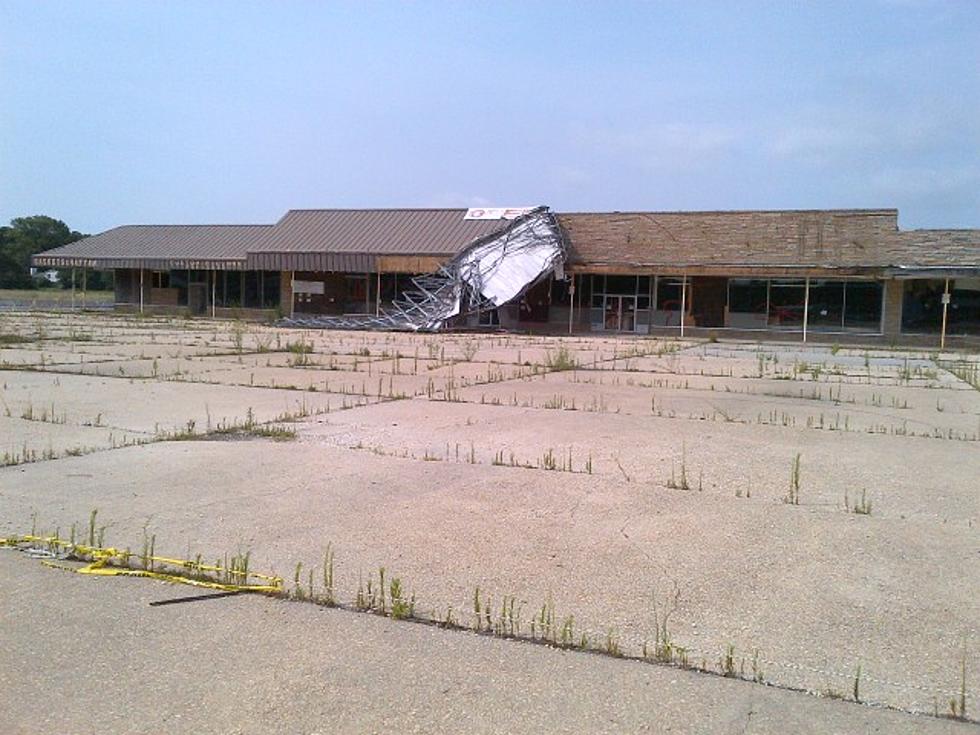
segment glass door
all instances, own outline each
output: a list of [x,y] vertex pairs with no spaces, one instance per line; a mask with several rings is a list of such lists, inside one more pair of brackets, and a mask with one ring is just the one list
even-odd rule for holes
[[636,303],[636,296],[605,295],[604,308],[604,329],[608,331],[635,331]]
[[620,296],[620,331],[626,331],[631,332],[635,331],[636,303],[636,296]]

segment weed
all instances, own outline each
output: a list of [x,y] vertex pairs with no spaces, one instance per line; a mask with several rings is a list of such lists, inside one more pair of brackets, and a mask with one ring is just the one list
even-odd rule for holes
[[847,491],[845,491],[844,506],[846,511],[856,514],[870,515],[872,512],[872,501],[867,498],[866,489],[862,489],[860,499],[855,499],[853,505],[850,501]]
[[254,337],[257,352],[262,353],[267,353],[271,351],[273,336],[271,333],[255,333]]
[[653,607],[655,638],[653,658],[657,662],[670,664],[674,662],[679,650],[673,643],[668,626],[670,617],[678,607],[680,599],[680,592],[679,585],[674,580],[672,592],[665,596],[662,612],[658,606],[656,592],[653,595]]
[[797,452],[792,464],[790,481],[788,493],[783,499],[784,503],[795,505],[799,505],[800,477],[800,471],[801,455]]
[[548,369],[552,371],[562,371],[573,370],[578,367],[577,361],[570,351],[563,344],[554,351],[548,351],[546,358],[545,364]]
[[324,592],[322,600],[326,604],[331,606],[336,603],[334,584],[334,553],[331,544],[328,543],[324,554],[323,569],[323,582]]
[[572,646],[574,639],[574,616],[567,616],[563,622],[559,632],[559,643],[563,646]]
[[[682,455],[681,457],[679,483],[675,476],[675,466],[673,460],[671,462],[671,474],[665,486],[671,489],[691,490],[688,478],[688,471],[686,463],[686,441],[682,445]],[[699,491],[703,486],[703,477],[699,477]]]
[[735,650],[734,645],[728,643],[719,661],[719,667],[723,676],[728,677],[736,677],[735,658]]
[[603,648],[603,652],[610,656],[621,657],[623,654],[618,638],[613,630],[609,629],[607,632]]
[[752,681],[759,683],[764,683],[764,673],[760,663],[759,654],[759,650],[755,649],[753,652],[752,667]]
[[687,490],[691,489],[687,477],[686,454],[686,442],[682,442],[682,452],[680,472],[680,489]]
[[294,582],[293,595],[294,599],[301,600],[306,599],[306,593],[302,588],[300,583],[303,564],[301,562],[297,562],[294,573]]
[[144,570],[152,570],[153,566],[153,558],[155,550],[155,534],[148,536],[146,527],[143,528],[143,545],[141,557],[141,565]]
[[240,321],[236,321],[232,324],[231,331],[232,342],[236,353],[242,354],[243,350],[243,341],[245,330],[244,324]]
[[401,581],[398,577],[391,578],[389,594],[391,602],[391,610],[390,614],[393,619],[399,620],[414,617],[415,598],[414,593],[409,601],[405,599]]
[[955,719],[967,720],[967,700],[966,691],[967,687],[966,656],[966,647],[965,642],[961,659],[960,684],[960,689],[958,698],[951,698],[949,703],[950,711],[950,716]]
[[98,513],[98,509],[93,509],[90,514],[89,523],[89,537],[88,544],[93,547],[96,546],[96,520]]

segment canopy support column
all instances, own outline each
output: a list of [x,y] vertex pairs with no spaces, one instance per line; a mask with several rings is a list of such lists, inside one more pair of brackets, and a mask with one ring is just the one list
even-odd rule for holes
[[804,344],[807,340],[808,316],[809,308],[810,286],[810,278],[808,275],[805,280],[805,288],[804,307],[802,327],[803,330],[802,337]]
[[940,348],[945,349],[946,334],[947,328],[948,307],[950,302],[949,278],[945,278],[944,292],[942,298],[942,315],[941,338]]
[[683,338],[685,329],[685,322],[687,303],[687,277],[685,273],[682,277],[681,311],[680,316],[680,337]]
[[574,313],[575,307],[575,293],[576,289],[575,282],[576,275],[573,273],[571,276],[571,283],[569,289],[569,316],[568,333],[573,334]]

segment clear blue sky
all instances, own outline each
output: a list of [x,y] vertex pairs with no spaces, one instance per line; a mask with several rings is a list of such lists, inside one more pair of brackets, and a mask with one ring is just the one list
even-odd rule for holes
[[273,222],[291,207],[549,205],[555,210],[899,207],[902,227],[980,227],[980,1],[721,2],[451,3],[205,2],[57,2],[0,0],[0,221],[39,212],[60,218],[76,229],[94,233],[124,223]]

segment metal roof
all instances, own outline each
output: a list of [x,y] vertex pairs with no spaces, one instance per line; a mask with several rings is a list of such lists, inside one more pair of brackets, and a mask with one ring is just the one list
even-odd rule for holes
[[137,268],[244,269],[247,253],[274,225],[126,225],[35,255],[31,262],[36,266],[114,268]]
[[[896,209],[846,209],[837,210],[775,210],[690,212],[584,212],[557,214],[568,245],[569,267],[580,272],[596,269],[703,269],[724,270],[767,269],[888,272],[892,268],[908,274],[919,268],[959,268],[974,272],[980,269],[980,230],[898,230]],[[386,256],[401,260],[427,257],[445,260],[475,240],[507,228],[509,220],[465,220],[466,209],[452,209],[340,209],[290,210],[274,225],[190,225],[124,226],[33,256],[34,266],[112,268],[269,270],[367,272],[381,271],[379,259]]]
[[259,244],[249,250],[248,263],[250,268],[293,270],[371,271],[375,269],[375,257],[381,255],[404,255],[449,257],[477,238],[503,230],[511,223],[507,220],[465,220],[466,209],[319,209],[315,210],[289,210]]

